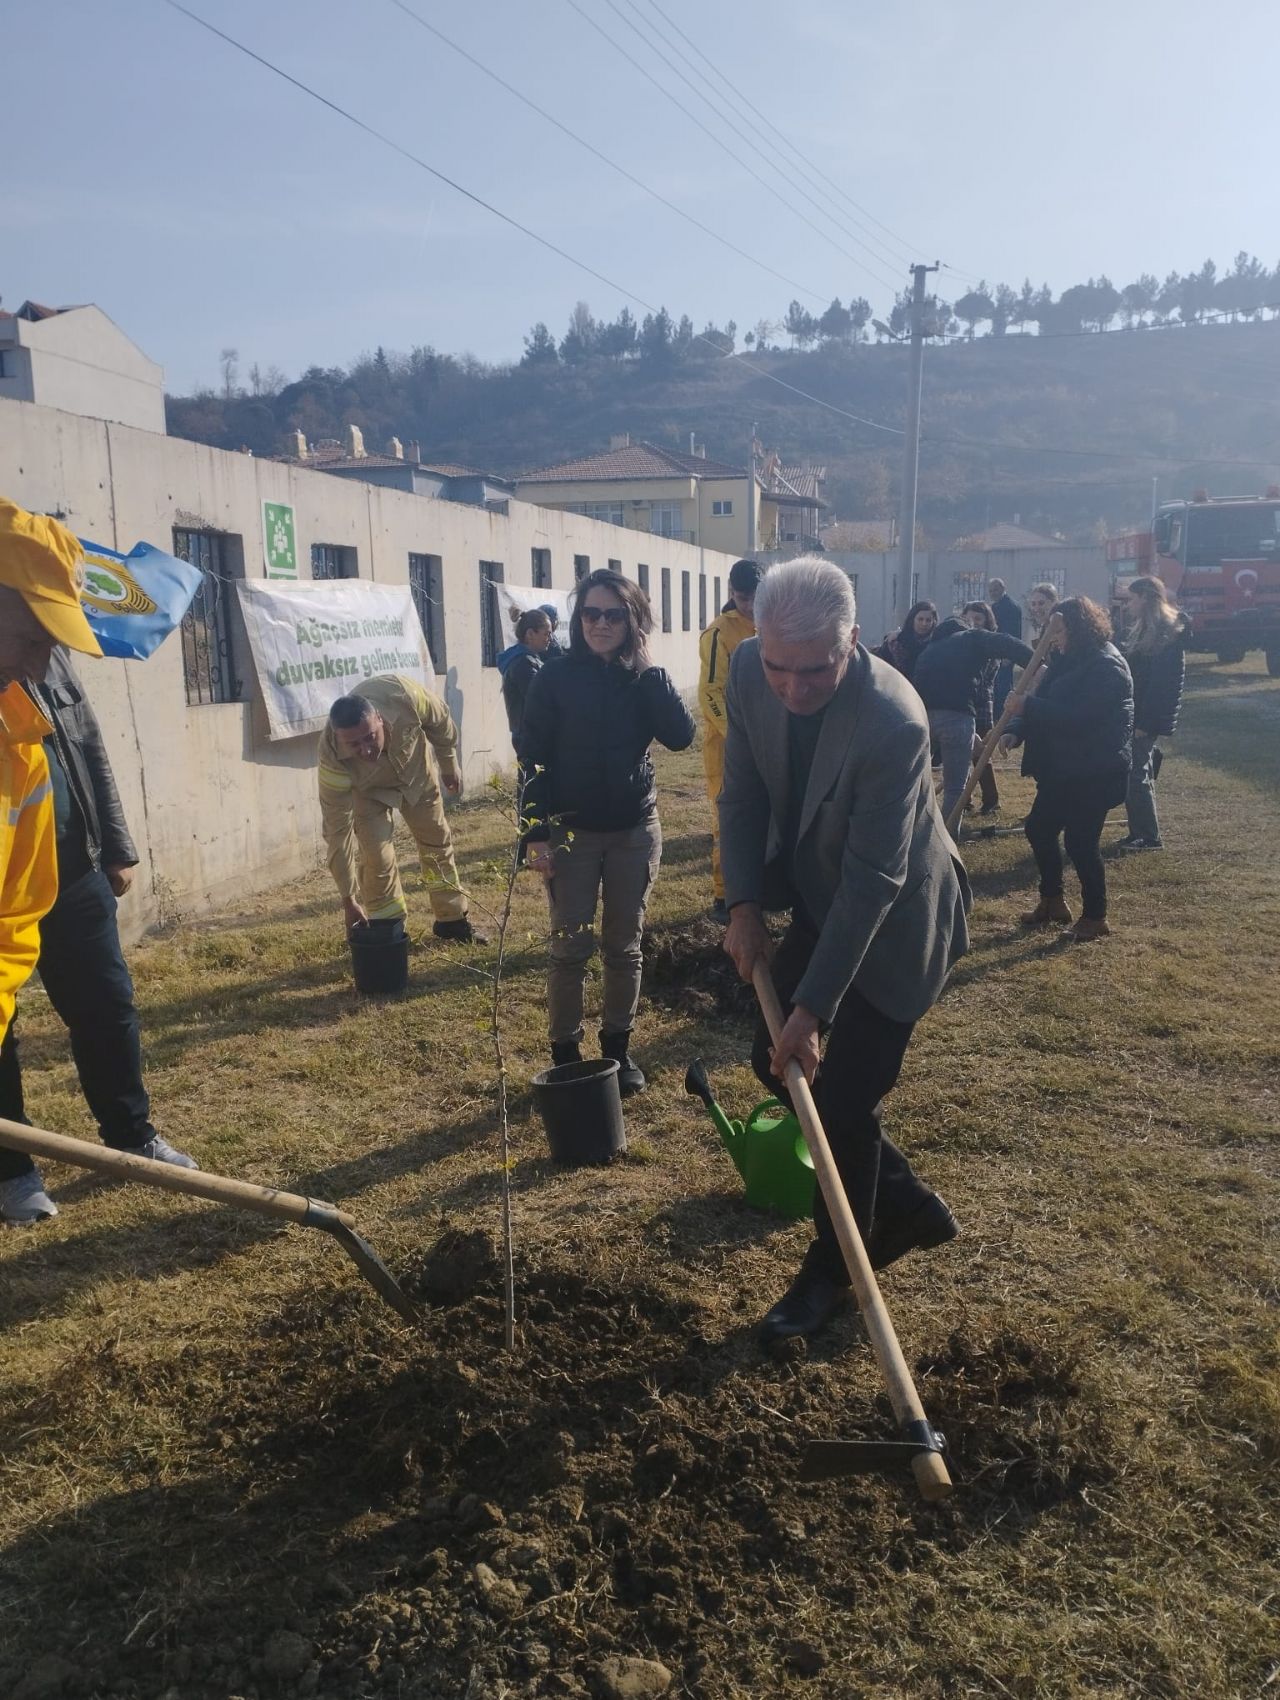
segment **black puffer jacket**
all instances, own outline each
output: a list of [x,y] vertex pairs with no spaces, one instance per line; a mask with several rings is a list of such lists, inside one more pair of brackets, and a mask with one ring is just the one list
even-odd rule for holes
[[1132,764],[1133,690],[1129,669],[1122,655],[1110,642],[1100,646],[1052,655],[1035,694],[1027,700],[1023,714],[1010,723],[1009,732],[1026,740],[1021,772],[1038,780],[1124,778]]
[[988,662],[1008,660],[1025,666],[1031,658],[1032,650],[1019,640],[1003,633],[965,627],[961,621],[951,618],[940,625],[916,662],[912,681],[927,709],[979,714],[979,697],[983,688],[983,675]]
[[1180,613],[1165,642],[1157,649],[1126,649],[1126,657],[1133,679],[1135,728],[1152,738],[1172,735],[1176,729],[1185,680],[1186,651],[1192,624],[1185,613]]
[[53,727],[53,736],[67,779],[74,792],[85,827],[87,856],[94,869],[137,866],[139,857],[126,822],[123,809],[95,713],[64,649],[54,649],[46,679],[42,684],[27,684],[26,689]]
[[624,832],[652,815],[656,806],[655,775],[648,747],[655,740],[674,751],[689,747],[695,736],[694,721],[664,669],[652,666],[639,674],[619,664],[572,653],[538,672],[525,699],[520,755],[530,775],[525,800],[527,813],[539,822],[527,836],[534,841],[549,837],[548,821],[555,817],[570,829]]

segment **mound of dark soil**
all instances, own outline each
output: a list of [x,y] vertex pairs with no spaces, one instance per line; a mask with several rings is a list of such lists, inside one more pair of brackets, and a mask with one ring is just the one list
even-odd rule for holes
[[660,1006],[686,1015],[703,1016],[716,1013],[738,1017],[753,1024],[758,1014],[753,988],[741,980],[732,961],[723,953],[724,927],[708,919],[698,917],[675,927],[664,927],[645,934],[644,995]]
[[[358,1289],[297,1306],[214,1387],[181,1366],[166,1371],[165,1398],[182,1416],[196,1470],[156,1475],[146,1468],[117,1500],[77,1509],[73,1528],[39,1531],[82,1555],[46,1594],[23,1588],[31,1557],[13,1545],[0,1560],[0,1582],[23,1592],[24,1637],[69,1663],[57,1693],[197,1700],[286,1695],[491,1698],[675,1693],[699,1700],[797,1692],[848,1653],[848,1612],[857,1606],[863,1654],[896,1608],[886,1578],[905,1570],[946,1572],[948,1556],[1003,1520],[1006,1537],[1107,1469],[1104,1444],[1081,1407],[1079,1366],[1032,1341],[955,1339],[922,1369],[929,1412],[950,1435],[959,1494],[940,1508],[922,1506],[907,1477],[870,1476],[807,1489],[795,1477],[806,1438],[893,1432],[867,1353],[844,1334],[828,1351],[784,1366],[761,1361],[745,1330],[712,1340],[698,1304],[573,1268],[519,1271],[520,1348],[503,1354],[493,1246],[484,1236],[447,1233],[404,1281],[429,1304],[425,1338],[413,1337]],[[152,1370],[111,1353],[111,1375],[137,1378],[140,1402]],[[915,1672],[919,1695],[946,1693],[943,1648],[937,1673]],[[1,1442],[20,1453],[32,1434],[18,1422]],[[0,1691],[25,1674],[0,1662]],[[463,1295],[463,1275],[486,1278]]]

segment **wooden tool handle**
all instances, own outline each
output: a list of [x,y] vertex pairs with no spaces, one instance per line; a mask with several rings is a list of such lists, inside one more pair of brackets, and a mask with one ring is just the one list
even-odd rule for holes
[[[985,736],[962,793],[945,822],[948,831],[954,836],[963,817],[966,806],[979,780],[989,763],[1013,713],[1007,702],[995,723]],[[1052,618],[1047,623],[1019,680],[1017,694],[1025,696],[1033,691],[1046,660],[1053,632]]]
[[[197,1170],[190,1170],[122,1152],[100,1144],[79,1140],[0,1118],[0,1146],[104,1173],[114,1177],[249,1210],[274,1218],[306,1224],[314,1202],[303,1196]],[[355,1226],[351,1218],[337,1211],[338,1220],[346,1227]]]
[[[850,1206],[810,1089],[799,1063],[793,1059],[786,1068],[785,1078],[850,1277],[857,1302],[895,1414],[901,1424],[927,1420]],[[940,1454],[924,1450],[912,1458],[912,1470],[925,1500],[939,1500],[951,1493],[953,1485]],[[767,963],[760,957],[753,968],[753,984],[775,1045],[786,1021]]]

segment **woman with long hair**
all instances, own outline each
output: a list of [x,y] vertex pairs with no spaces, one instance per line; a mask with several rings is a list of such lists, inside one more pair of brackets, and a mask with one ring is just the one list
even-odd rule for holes
[[1028,612],[1033,628],[1032,636],[1033,642],[1038,642],[1058,603],[1058,593],[1056,587],[1050,582],[1046,581],[1033,586],[1027,597]]
[[[976,762],[982,742],[994,724],[994,696],[997,677],[1002,666],[1012,665],[993,658],[985,664],[977,682],[974,700],[976,709],[973,754]],[[996,632],[1000,629],[992,605],[984,600],[967,602],[961,612],[961,620],[972,629]],[[999,813],[1000,799],[998,785],[994,769],[989,761],[978,778],[982,816]]]
[[1158,577],[1140,576],[1130,582],[1126,596],[1130,624],[1123,645],[1133,680],[1134,700],[1133,760],[1125,800],[1129,835],[1118,846],[1126,853],[1163,848],[1154,792],[1155,777],[1160,763],[1159,738],[1175,733],[1185,681],[1185,656],[1192,622],[1169,602],[1166,587]]
[[938,622],[938,612],[935,604],[926,599],[913,604],[899,630],[887,636],[882,644],[871,653],[893,666],[909,680],[913,677],[916,660],[931,637]]
[[518,757],[520,751],[524,707],[530,687],[548,654],[553,638],[552,620],[543,608],[537,608],[520,613],[514,631],[515,642],[498,654],[497,663],[502,679],[502,692],[513,745]]
[[[1014,716],[1001,747],[1025,743],[1022,772],[1036,780],[1036,797],[1023,827],[1039,870],[1039,903],[1021,918],[1025,926],[1068,925],[1067,937],[1085,943],[1108,935],[1105,871],[1099,844],[1107,813],[1124,799],[1129,771],[1133,723],[1133,686],[1126,661],[1111,641],[1112,629],[1107,612],[1085,597],[1059,602],[1051,617],[1052,653],[1033,697],[1011,692]],[[1083,915],[1074,923],[1064,895],[1063,841],[1081,884]]]
[[551,916],[548,997],[552,1059],[557,1066],[581,1060],[586,967],[595,948],[593,927],[598,903],[602,904],[603,1003],[600,1038],[602,1056],[618,1059],[623,1095],[644,1089],[644,1075],[627,1053],[641,988],[643,923],[648,892],[660,865],[662,843],[650,746],[655,740],[672,750],[686,749],[695,739],[694,722],[666,671],[652,664],[646,643],[653,623],[647,596],[637,584],[605,568],[583,578],[574,598],[567,654],[537,674],[525,702],[520,757],[529,776],[524,795],[526,862],[546,880]]

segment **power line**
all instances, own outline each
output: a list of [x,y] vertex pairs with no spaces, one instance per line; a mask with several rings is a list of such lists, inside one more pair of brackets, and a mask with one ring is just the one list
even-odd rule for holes
[[[724,110],[724,100],[708,91],[704,81],[689,76],[664,52],[661,35],[654,41],[655,32],[631,0],[625,1],[635,18],[623,14],[617,0],[603,0],[605,4],[660,61],[677,76],[703,105],[781,179],[788,197],[800,196],[843,235],[873,258],[894,268],[901,263],[847,227],[832,210],[829,199],[820,202],[795,180],[794,173],[784,169],[760,145],[759,139],[740,124],[735,113]],[[843,252],[890,288],[890,282],[865,261],[858,261],[847,249]],[[636,19],[641,19],[645,26],[642,30]]]
[[715,230],[653,188],[572,129],[418,13],[403,0],[388,0],[393,6],[546,121],[624,178],[703,233],[784,284],[815,301],[825,304],[828,298],[823,294],[783,274]]
[[[656,0],[648,0],[649,6],[710,70],[736,100],[741,102],[789,151],[806,171],[809,182],[814,183],[814,174],[857,213],[862,215],[887,236],[901,252],[901,260],[909,262],[918,250],[875,217],[850,196],[809,157],[802,152],[743,91],[736,86],[719,67],[689,36]],[[899,264],[899,258],[885,254],[890,263]]]
[[791,213],[847,259],[888,288],[896,288],[892,282],[847,249],[791,202],[778,194],[778,190],[737,153],[652,73],[575,0],[566,0],[567,4],[620,55],[723,151],[736,165],[756,181],[772,199],[781,201]]
[[[180,0],[163,0],[166,5],[345,120],[514,229],[651,313],[660,309],[506,213],[351,112],[182,4]],[[975,438],[924,435],[922,443],[986,448],[1004,452],[1052,454],[1124,461],[1145,461],[1165,464],[1173,460],[1198,460],[1201,464],[1270,467],[1273,462],[1170,454],[1160,455],[1069,449],[990,442]],[[735,354],[726,356],[720,345],[698,332],[693,340],[706,341],[720,356],[737,360],[742,367],[827,410],[872,429],[902,436],[901,429],[849,412],[782,379]]]

